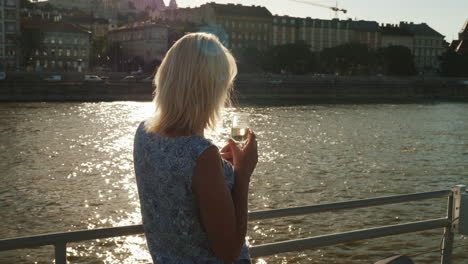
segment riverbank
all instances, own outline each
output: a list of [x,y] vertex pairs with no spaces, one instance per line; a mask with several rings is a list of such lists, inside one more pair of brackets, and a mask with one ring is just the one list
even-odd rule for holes
[[[468,101],[468,84],[464,84],[462,80],[458,79],[433,78],[427,79],[418,78],[348,77],[286,76],[274,77],[242,76],[235,83],[235,97],[238,102],[272,102],[279,101],[336,103],[357,102],[401,102],[424,101],[459,101],[464,102]],[[77,81],[63,82],[23,81],[6,81],[0,83],[0,101],[7,102],[31,102],[44,101],[48,102],[61,101],[148,101],[152,99],[153,88],[151,83],[146,82],[123,82],[119,81],[97,82],[83,82]]]

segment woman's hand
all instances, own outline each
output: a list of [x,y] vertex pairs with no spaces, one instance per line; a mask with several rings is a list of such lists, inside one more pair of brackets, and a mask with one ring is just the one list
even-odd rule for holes
[[255,168],[257,164],[258,160],[258,153],[256,136],[253,131],[249,129],[249,133],[247,141],[243,149],[239,148],[238,144],[231,139],[229,139],[229,144],[220,151],[222,152],[221,156],[232,163],[237,175],[241,177],[246,177],[249,179]]
[[[225,160],[226,160],[232,164],[233,164],[233,153],[232,153],[230,144],[228,143],[227,145],[222,148],[220,152],[220,156]],[[239,143],[235,143],[238,145],[239,145]]]

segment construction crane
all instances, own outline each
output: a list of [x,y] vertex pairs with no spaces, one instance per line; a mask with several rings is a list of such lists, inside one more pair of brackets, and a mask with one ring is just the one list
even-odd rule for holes
[[338,18],[338,12],[343,12],[345,15],[347,12],[347,10],[346,9],[338,8],[338,2],[336,2],[336,6],[334,7],[312,2],[297,0],[290,0],[296,2],[297,2],[314,6],[321,7],[325,8],[330,9],[335,12],[335,18]]

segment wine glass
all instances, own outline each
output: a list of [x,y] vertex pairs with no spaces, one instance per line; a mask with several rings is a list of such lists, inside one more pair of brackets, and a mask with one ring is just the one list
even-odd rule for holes
[[235,141],[240,143],[243,144],[245,143],[248,137],[249,125],[249,114],[245,113],[233,113],[231,131],[231,138]]

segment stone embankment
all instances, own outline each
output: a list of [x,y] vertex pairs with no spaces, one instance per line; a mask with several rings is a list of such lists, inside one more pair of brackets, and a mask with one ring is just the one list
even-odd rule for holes
[[[433,78],[428,79],[417,78],[347,77],[299,76],[266,76],[262,77],[252,76],[240,76],[235,84],[235,96],[240,103],[247,102],[265,103],[286,101],[302,103],[313,102],[321,103],[388,102],[441,101],[468,101],[468,81],[457,79]],[[95,82],[72,81],[54,82],[22,80],[18,81],[9,80],[0,82],[0,101],[7,102],[42,101],[148,101],[152,99],[153,88],[150,82],[127,82],[117,81]]]

